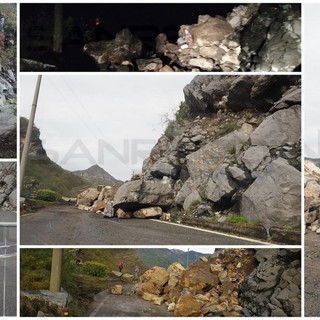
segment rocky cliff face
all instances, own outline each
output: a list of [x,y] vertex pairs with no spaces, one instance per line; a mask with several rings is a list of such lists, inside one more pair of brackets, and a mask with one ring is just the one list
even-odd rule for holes
[[184,88],[185,101],[177,112],[175,121],[170,122],[165,133],[160,138],[143,165],[142,175],[123,184],[118,190],[114,199],[114,208],[130,212],[141,208],[158,206],[167,211],[175,207],[181,210],[177,220],[184,217],[203,218],[222,222],[232,213],[240,214],[250,221],[263,225],[268,233],[272,227],[289,228],[299,228],[301,219],[300,206],[300,188],[301,184],[300,163],[301,109],[301,88],[299,76],[198,76]]
[[304,203],[305,221],[307,228],[319,234],[320,232],[320,169],[313,161],[309,160],[304,160]]
[[16,4],[0,4],[0,145],[1,143],[0,152],[0,158],[16,158]]
[[0,165],[0,208],[6,210],[11,210],[17,208],[17,200],[16,177],[16,163],[10,162],[1,162]]
[[217,251],[212,257],[202,258],[190,265],[188,269],[183,268],[180,263],[174,263],[167,268],[154,267],[144,273],[140,278],[140,282],[135,289],[142,299],[150,301],[156,304],[164,304],[177,316],[263,316],[267,317],[294,316],[298,317],[301,313],[301,250],[279,249],[226,249]]

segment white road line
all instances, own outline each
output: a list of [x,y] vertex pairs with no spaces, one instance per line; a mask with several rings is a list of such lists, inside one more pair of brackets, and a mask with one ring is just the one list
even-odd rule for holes
[[163,223],[180,227],[185,228],[191,229],[208,233],[214,234],[231,238],[253,242],[259,244],[270,245],[270,243],[249,238],[233,235],[228,234],[216,231],[204,229],[198,227],[194,227],[180,224],[169,222],[159,220],[155,219],[151,219],[149,220],[154,221],[159,223]]

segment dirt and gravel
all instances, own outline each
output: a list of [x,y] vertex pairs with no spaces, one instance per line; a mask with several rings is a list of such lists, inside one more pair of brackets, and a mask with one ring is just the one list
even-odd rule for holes
[[318,280],[320,275],[320,270],[319,266],[320,262],[320,235],[308,230],[305,236],[305,317],[320,317],[320,306],[319,302],[320,296],[320,289]]

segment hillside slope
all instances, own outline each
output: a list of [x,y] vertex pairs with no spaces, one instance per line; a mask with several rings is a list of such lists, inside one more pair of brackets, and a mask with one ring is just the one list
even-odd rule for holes
[[[63,196],[74,197],[83,190],[91,186],[90,183],[68,171],[64,169],[49,159],[42,145],[42,142],[40,138],[40,132],[38,128],[34,127],[32,133],[32,140],[30,148],[28,161],[25,174],[22,193],[22,196],[29,197],[31,193],[38,189],[51,189]],[[20,118],[20,147],[22,151],[23,149],[28,121],[28,120],[24,118]]]

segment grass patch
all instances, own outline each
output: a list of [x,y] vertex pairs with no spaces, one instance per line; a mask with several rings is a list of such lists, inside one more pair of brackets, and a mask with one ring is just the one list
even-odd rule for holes
[[168,210],[168,213],[170,213],[170,218],[172,222],[177,222],[180,218],[181,220],[182,213],[183,213],[180,209],[176,207],[173,207]]
[[257,225],[260,223],[257,221],[251,221],[247,219],[247,218],[240,214],[234,213],[235,214],[231,214],[226,217],[225,223],[229,224],[246,225],[250,225],[255,226],[253,225]]

